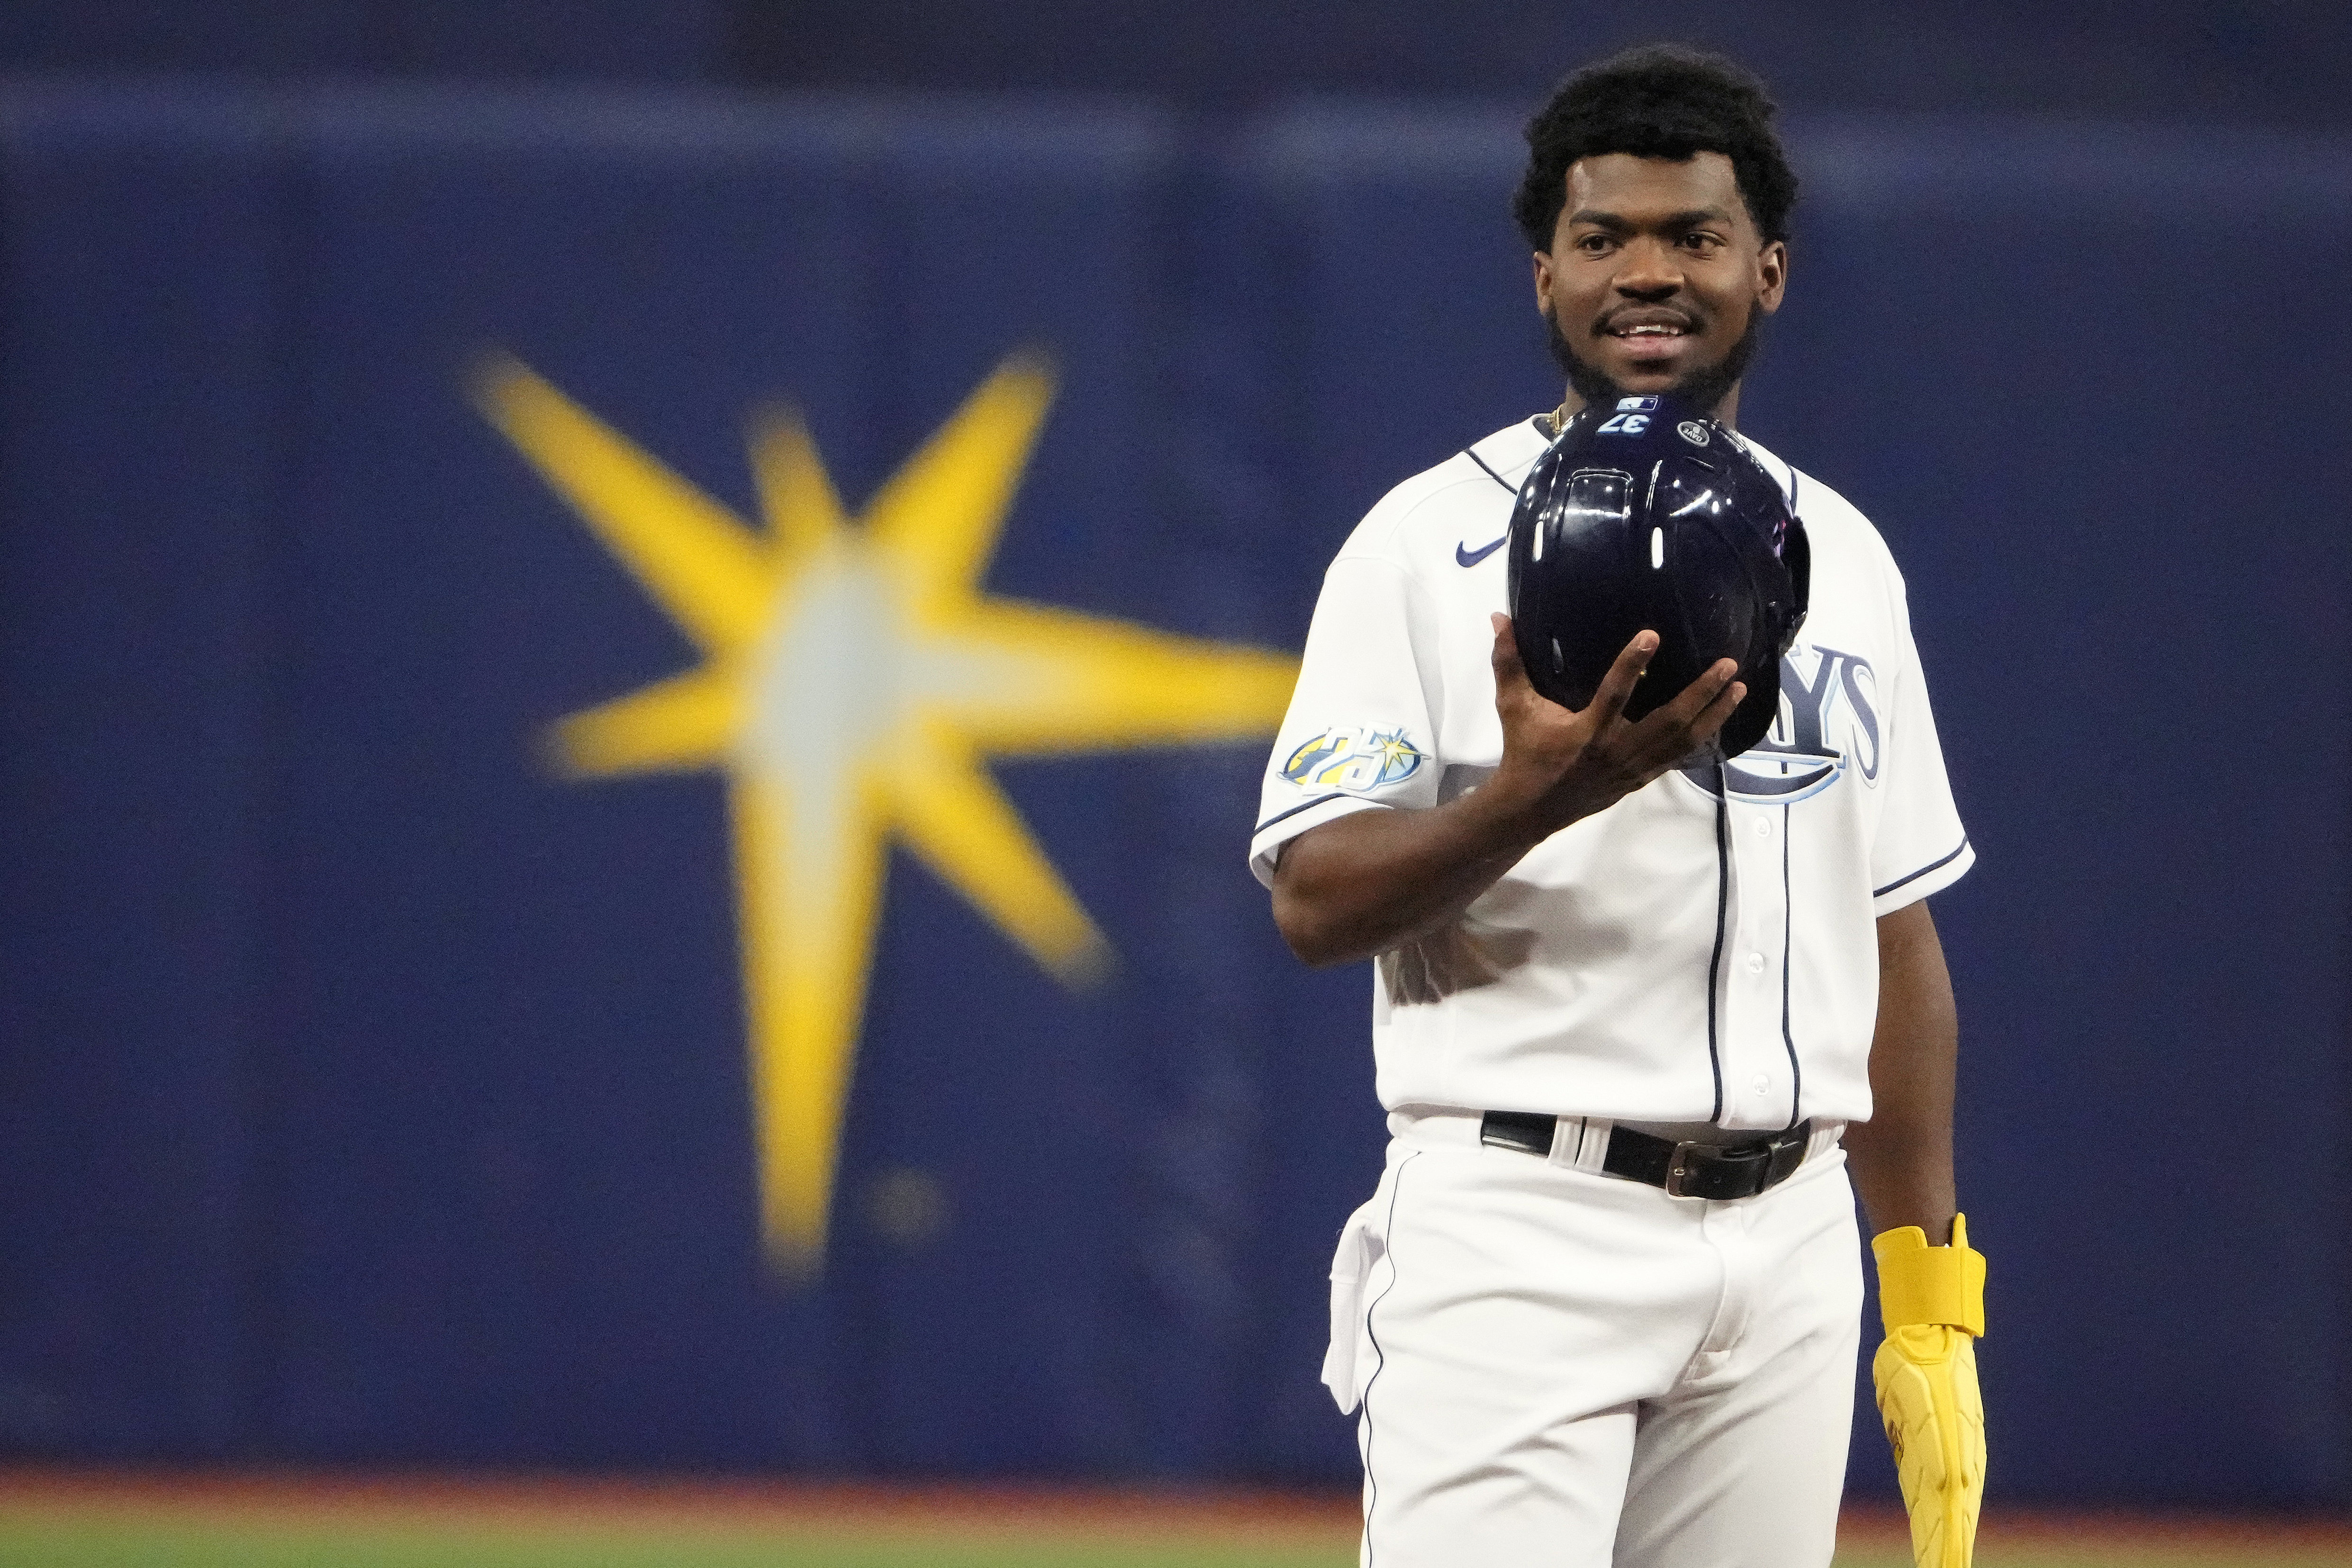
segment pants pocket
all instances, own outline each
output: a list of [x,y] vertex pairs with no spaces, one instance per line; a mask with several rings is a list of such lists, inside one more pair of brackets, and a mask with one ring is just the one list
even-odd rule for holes
[[1369,1373],[1368,1331],[1363,1307],[1365,1284],[1385,1250],[1384,1240],[1372,1223],[1380,1203],[1377,1195],[1352,1213],[1340,1231],[1330,1272],[1329,1335],[1321,1377],[1342,1414],[1352,1413],[1360,1402],[1363,1377]]

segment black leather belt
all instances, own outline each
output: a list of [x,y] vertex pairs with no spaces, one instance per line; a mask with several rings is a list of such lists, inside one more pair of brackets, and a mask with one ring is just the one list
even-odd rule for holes
[[[1813,1127],[1810,1120],[1752,1142],[1724,1146],[1672,1141],[1621,1125],[1612,1128],[1601,1168],[1606,1173],[1663,1188],[1671,1195],[1725,1201],[1752,1197],[1780,1184],[1797,1170],[1805,1157]],[[1551,1152],[1559,1119],[1549,1115],[1487,1110],[1481,1120],[1480,1142],[1546,1157]]]

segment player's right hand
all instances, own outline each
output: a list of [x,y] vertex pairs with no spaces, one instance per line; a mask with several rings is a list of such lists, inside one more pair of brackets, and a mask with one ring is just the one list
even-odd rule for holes
[[1733,659],[1719,660],[1672,700],[1635,722],[1622,712],[1659,644],[1654,631],[1642,631],[1621,651],[1585,709],[1572,711],[1537,693],[1525,673],[1508,616],[1496,613],[1493,661],[1497,709],[1504,734],[1503,762],[1486,787],[1525,803],[1548,834],[1596,813],[1685,763],[1706,746],[1747,694]]

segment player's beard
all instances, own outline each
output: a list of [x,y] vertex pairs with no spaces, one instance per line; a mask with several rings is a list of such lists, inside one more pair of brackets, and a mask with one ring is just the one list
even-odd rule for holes
[[[1748,328],[1719,362],[1694,368],[1667,389],[1712,413],[1740,380],[1759,347],[1764,311],[1751,308]],[[1628,391],[1612,381],[1604,371],[1580,357],[1560,331],[1554,311],[1544,310],[1549,350],[1566,377],[1570,387],[1587,405],[1612,402]]]

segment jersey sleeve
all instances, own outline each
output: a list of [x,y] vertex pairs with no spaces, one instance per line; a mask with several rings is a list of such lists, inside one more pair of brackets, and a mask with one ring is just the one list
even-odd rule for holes
[[1355,811],[1385,807],[1427,807],[1437,803],[1439,763],[1433,754],[1439,696],[1435,647],[1426,605],[1402,566],[1375,556],[1343,556],[1329,569],[1310,625],[1297,684],[1267,766],[1250,848],[1250,868],[1269,887],[1281,847],[1307,829]]
[[1885,794],[1873,842],[1871,864],[1874,916],[1884,916],[1952,885],[1972,866],[1975,857],[1955,804],[1899,578],[1894,602],[1901,661],[1885,721],[1881,784]]

